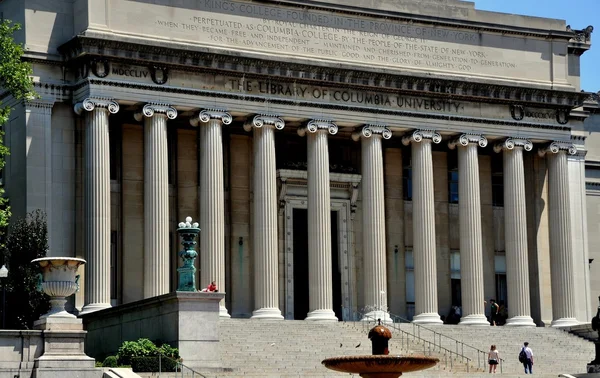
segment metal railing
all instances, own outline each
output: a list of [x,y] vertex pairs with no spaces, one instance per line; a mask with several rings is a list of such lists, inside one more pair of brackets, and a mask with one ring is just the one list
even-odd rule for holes
[[[399,332],[401,337],[401,347],[404,347],[405,341],[407,350],[409,339],[418,340],[423,343],[424,353],[431,355],[432,351],[445,354],[445,365],[447,368],[447,357],[450,356],[450,368],[453,369],[452,356],[466,365],[468,373],[472,359],[465,355],[465,349],[473,351],[477,356],[477,369],[485,371],[488,361],[488,353],[451,337],[444,335],[440,332],[422,325],[410,322],[409,320],[394,314],[387,312],[386,313],[393,322],[390,324],[385,325],[390,326],[395,330]],[[363,312],[344,309],[348,314],[352,314],[351,319],[354,321],[362,321],[364,330],[366,323],[377,322],[377,319]],[[408,323],[412,325],[412,334],[396,325],[398,323]],[[455,350],[448,349],[442,345],[442,340],[447,341],[451,344],[455,344]],[[433,336],[433,342],[421,336],[421,332],[430,332]],[[499,364],[501,375],[503,371],[503,359],[500,359]]]
[[206,376],[185,365],[179,360],[174,359],[159,353],[158,357],[159,359],[159,373],[163,373],[163,360],[168,360],[175,364],[175,372],[177,377],[185,378],[189,377],[196,378],[196,377],[201,378],[207,378]]

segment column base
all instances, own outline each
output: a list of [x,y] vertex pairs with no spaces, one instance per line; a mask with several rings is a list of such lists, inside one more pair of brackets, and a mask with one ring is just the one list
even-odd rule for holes
[[574,318],[562,318],[558,319],[552,320],[551,326],[554,327],[565,327],[579,325],[580,323]]
[[81,312],[79,312],[79,315],[82,315],[97,311],[98,311],[112,307],[110,303],[91,303],[89,304],[88,304],[83,307]]
[[472,314],[472,315],[468,315],[461,317],[459,324],[459,325],[470,326],[490,326],[490,324],[484,314]]
[[319,309],[321,310],[316,310],[312,311],[307,314],[306,321],[338,321],[337,317],[336,317],[334,312],[332,310],[324,309]]
[[536,327],[536,325],[533,320],[530,316],[515,316],[506,320],[506,326],[512,326],[531,327]]
[[439,324],[439,325],[443,324],[443,323],[438,313],[422,313],[422,314],[416,315],[413,317],[413,321],[411,322],[418,324]]
[[263,308],[253,311],[251,319],[268,320],[282,320],[284,319],[282,315],[281,316],[281,311],[277,308]]
[[374,310],[365,314],[361,320],[362,321],[373,322],[377,322],[379,318],[380,320],[381,318],[381,322],[385,324],[389,324],[393,323],[393,321],[388,313],[382,310]]
[[232,317],[228,314],[228,311],[225,306],[221,305],[220,304],[219,311],[219,318],[222,319],[228,319]]

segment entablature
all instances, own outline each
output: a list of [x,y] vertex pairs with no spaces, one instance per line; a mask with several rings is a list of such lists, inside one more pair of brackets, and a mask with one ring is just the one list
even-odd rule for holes
[[374,90],[384,93],[400,93],[428,97],[495,104],[503,104],[536,107],[547,107],[568,112],[572,109],[581,106],[589,93],[550,89],[542,85],[535,86],[513,85],[475,78],[470,79],[428,76],[423,76],[415,73],[405,74],[381,70],[370,70],[366,68],[351,68],[341,65],[314,65],[245,56],[234,56],[212,52],[201,49],[196,51],[179,49],[173,46],[152,45],[79,36],[60,48],[65,57],[65,64],[79,79],[88,77],[103,78],[114,76],[113,65],[145,67],[156,84],[166,84],[170,74],[177,71],[193,74],[210,73],[216,75],[224,75],[245,80],[264,80],[311,85],[316,83],[320,86],[342,86],[358,90]]

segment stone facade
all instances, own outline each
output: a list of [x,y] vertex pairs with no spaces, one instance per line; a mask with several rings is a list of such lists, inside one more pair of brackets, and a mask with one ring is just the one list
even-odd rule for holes
[[489,310],[482,301],[494,297],[508,304],[508,325],[568,325],[591,319],[591,300],[600,288],[593,262],[597,223],[595,166],[598,101],[579,91],[579,58],[591,45],[590,29],[572,30],[564,21],[477,11],[472,3],[455,0],[374,1],[367,9],[360,1],[328,0],[307,8],[304,1],[264,2],[213,0],[201,2],[162,0],[65,1],[4,0],[0,5],[3,15],[24,25],[16,39],[25,44],[40,99],[15,106],[5,133],[12,152],[2,178],[16,216],[39,207],[49,213],[51,255],[81,256],[87,259],[83,293],[76,295],[75,307],[86,312],[157,296],[175,289],[178,245],[175,225],[187,216],[200,220],[198,283],[204,287],[214,279],[225,296],[220,308],[221,316],[323,320],[348,319],[357,309],[381,317],[384,310],[425,323],[439,323],[453,305],[462,305],[464,324],[485,325]]

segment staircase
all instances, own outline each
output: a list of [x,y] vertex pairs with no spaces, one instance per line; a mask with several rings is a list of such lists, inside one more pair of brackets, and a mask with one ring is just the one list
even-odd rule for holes
[[[518,361],[518,353],[523,342],[528,340],[535,356],[534,373],[539,377],[556,377],[560,373],[585,373],[585,364],[593,359],[594,344],[559,330],[548,328],[475,327],[453,326],[449,325],[419,328],[409,323],[395,323],[391,328],[393,336],[389,346],[391,354],[412,355],[430,355],[440,359],[440,363],[434,368],[418,373],[411,373],[411,376],[430,377],[474,377],[483,375],[483,369],[487,369],[486,356],[478,358],[477,350],[462,346],[461,342],[484,351],[488,350],[492,343],[496,345],[504,361],[502,368],[504,378],[524,376],[522,366]],[[218,377],[340,377],[344,375],[324,368],[320,362],[326,357],[371,354],[371,346],[366,334],[373,323],[355,322],[317,323],[302,321],[263,321],[243,319],[227,319],[220,322],[220,346],[223,366],[233,370],[229,372],[219,372]],[[499,366],[496,374],[500,374]]]

